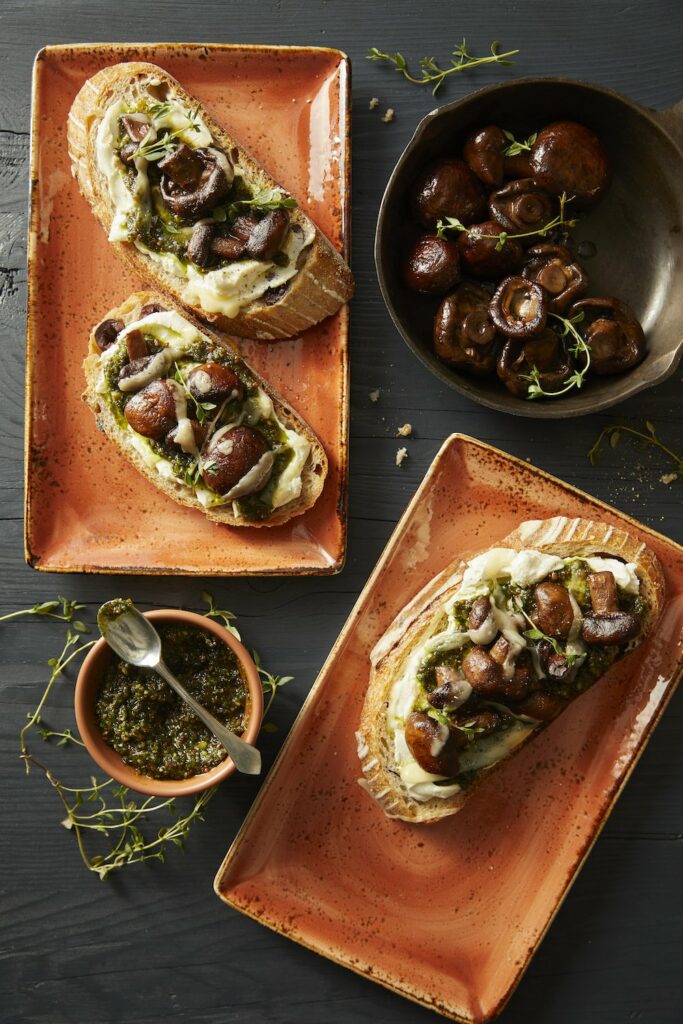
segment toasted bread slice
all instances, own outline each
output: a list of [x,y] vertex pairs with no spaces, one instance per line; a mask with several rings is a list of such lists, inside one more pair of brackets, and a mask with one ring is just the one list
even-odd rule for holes
[[[272,509],[264,518],[250,518],[240,511],[240,502],[229,501],[224,504],[205,504],[198,498],[198,493],[211,503],[218,497],[202,486],[201,476],[197,477],[198,487],[186,483],[165,471],[163,475],[158,466],[169,460],[159,459],[147,440],[133,430],[108,397],[111,390],[105,380],[106,360],[116,356],[115,347],[125,347],[125,342],[115,343],[103,352],[95,341],[95,327],[89,340],[89,354],[83,364],[86,386],[83,398],[95,414],[98,426],[141,473],[172,500],[202,512],[215,522],[231,526],[276,526],[304,513],[313,506],[322,491],[327,473],[328,461],[322,444],[308,425],[257,373],[247,366],[226,338],[217,335],[191,317],[167,297],[154,292],[138,292],[130,296],[124,303],[108,312],[100,323],[108,320],[121,321],[126,329],[139,322],[141,332],[154,329],[154,323],[180,316],[196,338],[230,353],[230,366],[238,372],[250,394],[258,396],[259,391],[272,402],[272,410],[280,429],[293,432],[300,440],[299,459],[305,458],[298,479],[294,478],[292,488],[293,494],[300,484],[299,493],[288,502]],[[151,314],[141,320],[141,311],[148,305],[163,307],[166,313]]]
[[[219,270],[204,271],[185,257],[161,259],[141,243],[138,229],[111,229],[117,217],[117,204],[113,197],[111,179],[123,192],[119,199],[125,205],[140,186],[139,203],[149,203],[148,160],[135,160],[128,173],[115,148],[120,126],[116,115],[110,125],[107,118],[118,104],[135,107],[153,100],[158,107],[175,102],[174,116],[182,109],[198,119],[196,142],[220,152],[252,195],[275,189],[287,195],[236,139],[211,117],[169,74],[151,63],[127,62],[107,67],[86,81],[74,100],[68,119],[68,143],[73,173],[82,191],[118,253],[134,272],[219,329],[238,336],[267,340],[292,337],[337,311],[352,296],[353,280],[347,264],[309,218],[299,208],[291,209],[289,226],[283,247],[292,242],[288,267],[266,260],[259,264],[249,259],[230,264],[228,269],[257,271],[257,284],[219,282]],[[193,132],[189,126],[181,135],[176,132],[175,143],[193,144]],[[171,135],[172,123],[161,126],[167,114],[162,114],[157,136]],[[211,221],[211,211],[202,215]],[[192,223],[202,218],[192,215]]]
[[[399,686],[407,686],[402,707],[407,712],[422,698],[425,709],[432,710],[415,678],[426,641],[440,632],[446,618],[447,606],[462,593],[471,599],[476,590],[469,581],[473,573],[471,560],[454,562],[422,590],[399,615],[371,652],[372,672],[356,739],[364,776],[358,782],[373,797],[388,816],[414,822],[432,822],[459,811],[476,788],[478,782],[521,746],[533,739],[547,723],[517,711],[525,703],[496,697],[513,712],[514,719],[505,732],[499,733],[495,749],[491,737],[467,738],[483,763],[488,759],[480,754],[488,749],[490,761],[469,772],[462,785],[437,775],[431,777],[442,786],[414,784],[413,780],[430,777],[407,766],[413,753],[396,738],[406,719],[397,719]],[[490,551],[509,549],[508,562],[518,552],[538,553],[564,559],[598,558],[595,569],[583,569],[585,581],[588,573],[597,572],[611,560],[616,574],[627,573],[632,595],[637,591],[638,633],[618,648],[601,647],[618,657],[634,648],[653,630],[662,610],[665,588],[661,566],[652,551],[627,531],[592,520],[559,518],[523,523]],[[595,680],[591,679],[566,696],[567,704]],[[521,625],[511,627],[524,633],[536,624],[521,617]],[[585,649],[584,659],[595,651],[580,640],[573,650]],[[532,643],[537,648],[539,640],[520,636],[530,655]],[[572,596],[578,617],[579,639],[584,615]],[[467,693],[468,684],[461,669],[457,669],[462,681],[461,697]],[[534,580],[534,585],[547,579],[551,571]],[[577,672],[581,671],[581,654],[576,655]],[[465,644],[464,651],[475,643],[471,637]],[[459,751],[460,764],[465,763],[463,751]],[[483,552],[484,565],[491,552]],[[535,556],[537,565],[543,567],[543,561]],[[594,614],[589,605],[585,614]]]

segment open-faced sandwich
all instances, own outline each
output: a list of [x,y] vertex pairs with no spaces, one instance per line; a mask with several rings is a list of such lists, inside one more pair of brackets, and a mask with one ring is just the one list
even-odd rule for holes
[[195,313],[231,334],[267,340],[294,336],[338,310],[352,295],[353,283],[348,266],[314,224],[239,143],[206,112],[169,74],[151,63],[128,62],[106,68],[87,80],[76,97],[68,117],[68,142],[73,171],[80,188],[119,254],[141,275]]
[[599,680],[616,660],[637,646],[652,630],[660,614],[664,596],[664,579],[656,555],[633,535],[615,527],[583,519],[558,518],[523,523],[495,547],[446,569],[400,614],[372,652],[372,673],[357,737],[364,777],[359,782],[389,816],[415,822],[430,822],[459,811],[479,780],[534,736],[580,694]]
[[84,398],[96,415],[98,425],[146,478],[178,503],[200,510],[214,521],[235,526],[275,526],[310,509],[322,491],[328,464],[324,449],[308,425],[239,357],[226,341],[195,321],[160,294],[145,292],[132,295],[95,327],[90,338],[90,353],[83,364],[87,385]]

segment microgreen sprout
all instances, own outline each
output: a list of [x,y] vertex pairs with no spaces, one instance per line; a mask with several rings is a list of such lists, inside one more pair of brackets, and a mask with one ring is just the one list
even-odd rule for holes
[[510,59],[520,52],[516,49],[501,54],[499,41],[491,42],[489,55],[482,57],[476,57],[468,52],[466,39],[464,37],[461,43],[455,46],[451,54],[449,67],[441,68],[434,57],[425,57],[420,60],[419,65],[421,74],[419,78],[411,74],[405,57],[399,52],[389,53],[372,46],[367,55],[367,60],[388,63],[408,81],[417,85],[431,85],[433,96],[439,90],[447,76],[483,65],[496,63],[507,67],[514,62]]

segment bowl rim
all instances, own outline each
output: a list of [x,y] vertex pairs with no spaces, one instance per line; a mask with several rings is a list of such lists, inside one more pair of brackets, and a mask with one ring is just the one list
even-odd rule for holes
[[554,85],[569,86],[605,95],[628,107],[646,120],[675,150],[683,167],[683,150],[671,133],[658,117],[662,112],[649,109],[618,91],[607,86],[562,76],[527,76],[474,89],[464,96],[434,108],[422,117],[394,165],[384,190],[377,215],[374,243],[374,258],[376,273],[384,303],[395,327],[411,351],[430,372],[449,387],[475,402],[494,411],[525,418],[544,419],[560,419],[584,416],[603,411],[629,399],[644,390],[662,383],[675,373],[683,357],[683,335],[661,371],[649,379],[636,379],[631,375],[632,384],[626,384],[621,394],[597,399],[586,409],[576,409],[564,402],[526,402],[517,400],[517,405],[506,404],[481,393],[473,377],[472,382],[464,376],[459,377],[445,366],[431,361],[427,354],[413,339],[400,321],[387,285],[381,252],[389,198],[403,164],[417,147],[426,129],[438,116],[464,106],[476,98],[531,85]]
[[[211,787],[232,775],[237,770],[229,755],[216,766],[208,771],[180,780],[161,780],[141,773],[126,764],[119,755],[104,739],[95,719],[94,700],[100,678],[97,672],[97,666],[106,649],[113,653],[102,636],[89,651],[81,666],[75,685],[74,704],[77,728],[86,749],[101,770],[126,787],[142,794],[163,797],[171,797],[193,795]],[[142,614],[153,623],[182,622],[196,626],[218,637],[233,651],[240,661],[248,687],[249,719],[242,737],[253,745],[259,733],[263,716],[263,692],[258,671],[253,659],[243,644],[219,622],[204,615],[181,609],[156,609]]]

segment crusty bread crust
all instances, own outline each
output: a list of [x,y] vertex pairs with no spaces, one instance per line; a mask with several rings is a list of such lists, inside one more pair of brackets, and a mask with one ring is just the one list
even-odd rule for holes
[[[100,367],[100,351],[96,345],[93,328],[89,342],[89,354],[83,364],[86,386],[83,398],[95,414],[98,428],[106,434],[142,475],[176,502],[200,511],[213,521],[226,525],[242,527],[270,527],[280,525],[305,512],[315,504],[323,488],[328,468],[328,461],[323,446],[312,430],[281,396],[249,366],[249,372],[272,400],[276,414],[283,424],[303,436],[311,444],[311,452],[302,473],[302,490],[299,498],[281,507],[265,521],[248,521],[235,517],[231,504],[214,508],[205,508],[196,498],[191,488],[160,476],[153,467],[149,466],[130,442],[128,432],[121,427],[107,404],[102,402],[96,388]],[[168,309],[176,311],[212,340],[227,347],[228,341],[197,321],[181,307],[164,296],[154,292],[138,292],[133,294],[122,304],[106,313],[100,320],[115,319],[123,321],[126,325],[139,319],[141,307],[151,303],[158,303]]]
[[[392,739],[387,728],[387,702],[394,682],[407,657],[431,634],[446,602],[458,590],[467,562],[459,560],[449,566],[425,587],[397,617],[371,653],[372,671],[357,735],[359,756],[364,775],[358,782],[379,804],[388,816],[417,823],[436,821],[460,810],[483,777],[496,769],[501,761],[482,771],[467,789],[445,799],[437,798],[421,803],[411,798],[395,769]],[[563,557],[604,553],[635,564],[648,610],[639,635],[630,646],[635,647],[653,630],[662,611],[665,587],[661,566],[653,552],[632,534],[619,528],[581,518],[555,517],[551,519],[523,523],[495,546],[519,550],[530,549]],[[542,723],[513,753],[535,737],[545,727]]]
[[[282,298],[271,305],[258,301],[252,303],[232,319],[217,313],[209,313],[186,302],[178,291],[176,280],[130,242],[111,242],[117,252],[135,273],[149,279],[153,285],[220,330],[243,337],[270,340],[292,337],[336,312],[353,294],[353,279],[348,266],[327,239],[298,207],[291,211],[291,222],[316,231],[314,241],[301,255],[298,273],[290,282]],[[189,110],[197,107],[197,101],[171,76],[154,64],[141,62],[125,62],[105,68],[86,81],[74,100],[68,119],[67,132],[72,171],[84,196],[107,233],[111,228],[113,209],[106,182],[98,169],[96,154],[96,135],[103,116],[110,104],[125,97],[133,81],[160,80]],[[233,136],[214,120],[200,104],[200,113],[217,146],[227,153],[238,150],[240,166],[247,171],[249,180],[262,190],[278,185]]]

